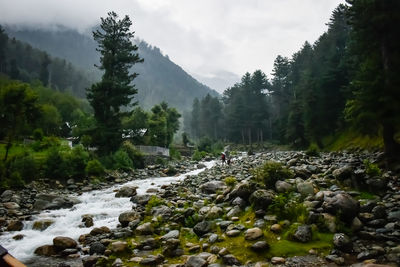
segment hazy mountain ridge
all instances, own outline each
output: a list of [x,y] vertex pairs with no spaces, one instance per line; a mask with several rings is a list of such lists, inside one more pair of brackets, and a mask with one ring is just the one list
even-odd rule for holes
[[[150,108],[164,100],[172,106],[177,108],[182,111],[190,109],[194,98],[201,98],[208,94],[214,95],[218,95],[217,92],[200,83],[186,72],[179,66],[171,61],[168,56],[164,56],[159,48],[150,46],[146,42],[137,40],[139,48],[138,52],[141,58],[144,58],[144,63],[136,64],[132,69],[140,75],[134,80],[138,93],[135,99],[139,104],[145,108]],[[61,26],[54,27],[51,29],[39,29],[17,26],[6,26],[9,36],[28,43],[35,47],[46,51],[53,56],[64,58],[89,74],[95,79],[100,79],[101,73],[94,65],[99,63],[99,55],[96,50],[97,44],[89,34],[84,34],[72,29]]]

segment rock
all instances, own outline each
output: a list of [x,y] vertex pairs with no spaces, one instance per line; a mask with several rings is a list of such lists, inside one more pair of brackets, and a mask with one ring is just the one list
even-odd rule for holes
[[164,235],[160,238],[161,241],[165,241],[171,239],[178,239],[180,234],[179,230],[173,230]]
[[230,266],[235,265],[240,266],[241,264],[239,260],[233,255],[231,254],[227,254],[229,255],[226,255],[222,257],[223,263],[227,265],[232,265]]
[[353,171],[351,166],[346,166],[342,167],[333,171],[332,174],[334,177],[335,178],[342,181],[343,180],[351,178],[352,173]]
[[255,240],[263,236],[263,233],[261,229],[256,227],[257,228],[252,228],[247,230],[245,233],[245,240]]
[[322,207],[324,210],[332,214],[339,215],[342,220],[350,223],[358,214],[360,208],[359,203],[358,201],[352,198],[349,194],[345,193],[338,193],[332,197],[328,198],[323,202]]
[[210,232],[212,227],[212,223],[208,221],[203,221],[198,223],[193,227],[193,231],[199,236],[203,236],[205,234]]
[[94,243],[90,244],[90,249],[89,251],[90,255],[96,254],[99,255],[103,255],[106,249],[106,247],[100,242],[92,242]]
[[282,181],[278,180],[275,184],[275,187],[276,191],[280,193],[289,192],[293,190],[293,186],[290,184],[284,181]]
[[148,222],[146,223],[145,223],[141,225],[139,225],[136,229],[137,234],[142,235],[148,235],[153,233],[154,231],[154,227],[150,224],[152,223]]
[[388,217],[387,218],[388,220],[393,222],[394,221],[400,221],[400,210],[396,210],[398,211],[393,211],[388,213]]
[[18,234],[12,237],[14,240],[22,240],[25,236],[26,235]]
[[145,265],[154,266],[163,262],[164,259],[162,255],[158,255],[156,256],[152,255],[148,255],[148,256],[140,261],[140,265]]
[[128,225],[129,223],[136,220],[136,219],[140,219],[140,214],[135,211],[131,210],[133,211],[130,211],[124,212],[119,215],[119,221],[123,227],[129,226]]
[[115,197],[119,198],[120,197],[132,197],[136,195],[137,194],[136,189],[136,187],[130,186],[123,186],[123,187],[119,189],[117,193],[116,192]]
[[9,222],[7,227],[7,231],[21,231],[23,229],[24,225],[22,221],[18,220],[14,220]]
[[35,249],[34,254],[42,256],[50,256],[55,255],[57,254],[54,246],[52,245],[44,245]]
[[352,221],[351,226],[351,231],[352,229],[355,233],[356,232],[362,229],[363,225],[361,221],[357,218],[359,217],[355,217]]
[[91,215],[82,215],[82,222],[83,222],[85,227],[92,227],[94,225],[93,218]]
[[204,259],[198,256],[190,256],[186,262],[184,266],[187,267],[200,267],[207,266],[207,261]]
[[239,206],[233,206],[235,207],[231,208],[227,214],[228,219],[229,218],[236,217],[240,215],[242,211]]
[[53,244],[56,250],[62,250],[70,248],[75,248],[77,247],[77,243],[74,239],[67,237],[58,236],[53,239]]
[[161,216],[164,220],[168,220],[171,216],[172,215],[172,211],[169,207],[164,205],[160,205],[160,206],[153,207],[151,211],[152,215],[157,218],[157,217]]
[[84,267],[90,267],[95,266],[95,265],[97,262],[99,258],[98,256],[87,256],[82,258],[82,262]]
[[131,201],[138,204],[142,206],[145,206],[148,202],[150,199],[152,195],[148,194],[143,194],[145,195],[137,195],[131,198],[130,201]]
[[70,208],[74,205],[79,203],[79,202],[76,198],[68,197],[63,197],[59,195],[47,194],[38,194],[36,197],[33,207],[35,211],[36,210],[57,209]]
[[232,237],[239,236],[241,232],[240,230],[234,229],[235,230],[230,230],[225,233],[228,237]]
[[46,229],[51,225],[55,222],[54,221],[49,219],[45,219],[43,220],[35,221],[32,227],[33,230],[37,230],[42,231]]
[[180,244],[180,240],[178,239],[171,238],[166,241],[163,250],[163,255],[170,257],[176,256],[176,250],[179,246]]
[[206,183],[205,183],[200,186],[201,191],[208,194],[214,194],[218,191],[224,191],[227,187],[224,182],[220,181],[211,181]]
[[342,265],[346,262],[345,261],[343,257],[340,257],[336,255],[328,255],[324,258],[328,261],[333,262],[338,265]]
[[281,232],[282,228],[280,224],[273,224],[270,228],[271,231],[275,233],[277,233]]
[[212,206],[208,213],[207,212],[206,218],[211,220],[214,219],[218,218],[223,215],[223,211],[222,208],[221,208],[217,206]]
[[218,241],[219,237],[217,234],[211,234],[209,238],[209,243],[213,244],[214,243]]
[[374,216],[375,219],[382,219],[386,218],[387,214],[386,209],[385,207],[381,205],[379,205],[375,206],[372,210],[373,211],[371,211]]
[[287,261],[283,258],[281,257],[272,257],[271,259],[271,263],[274,264],[283,264]]
[[15,193],[14,191],[10,190],[6,190],[1,194],[0,199],[1,197],[1,202],[10,202],[12,198]]
[[4,208],[9,209],[19,209],[20,207],[21,206],[14,202],[6,202],[4,203],[3,204]]
[[117,241],[112,243],[111,244],[111,250],[115,253],[120,253],[125,251],[126,249],[127,251],[128,246],[127,242],[121,241]]
[[105,226],[101,226],[103,227],[97,227],[92,229],[90,233],[91,236],[101,235],[102,234],[109,233],[111,232],[109,228]]
[[265,241],[259,241],[255,243],[250,246],[251,249],[256,252],[263,252],[269,249],[269,244]]
[[353,248],[353,246],[352,242],[348,236],[343,233],[335,233],[333,237],[333,243],[335,247],[336,248],[344,252],[351,252]]
[[271,192],[263,189],[259,189],[259,190],[254,191],[251,195],[249,199],[250,203],[253,205],[256,210],[258,209],[262,209],[266,210],[271,203],[272,203],[275,196],[273,196],[275,195]]
[[302,225],[300,226],[299,226],[293,236],[293,238],[297,241],[305,243],[311,241],[312,237],[312,233],[311,228],[309,225]]
[[297,184],[297,191],[303,196],[307,196],[314,195],[314,188],[312,183],[310,182],[301,182]]
[[250,196],[255,190],[255,185],[245,181],[242,182],[238,183],[234,188],[229,195],[230,200],[231,199],[233,199],[236,197],[240,197],[245,200],[249,200],[248,199]]
[[245,208],[247,204],[245,200],[244,201],[241,197],[237,197],[232,201],[232,205],[235,206],[239,206],[241,208]]
[[123,263],[121,259],[120,258],[116,258],[112,265],[110,266],[115,267],[122,267],[123,265]]

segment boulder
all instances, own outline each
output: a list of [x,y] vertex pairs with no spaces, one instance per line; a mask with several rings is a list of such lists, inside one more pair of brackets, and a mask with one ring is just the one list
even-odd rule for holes
[[14,220],[9,222],[7,227],[7,231],[21,231],[23,229],[24,225],[22,221],[18,220]]
[[348,236],[343,233],[335,233],[333,237],[333,243],[336,249],[338,249],[344,252],[351,252],[353,247],[352,241],[351,240]]
[[32,227],[33,230],[37,230],[42,231],[46,229],[54,223],[54,221],[49,219],[43,219],[45,220],[41,220],[35,221]]
[[53,244],[56,250],[62,250],[70,248],[75,248],[77,247],[77,243],[74,239],[67,237],[58,236],[53,239]]
[[123,187],[119,189],[117,193],[116,192],[115,197],[119,198],[120,197],[132,197],[136,195],[137,194],[136,189],[136,187],[130,186],[123,186]]
[[282,181],[278,180],[275,184],[275,188],[277,192],[282,193],[289,192],[293,190],[293,186],[290,184],[284,181]]
[[93,218],[91,215],[82,215],[82,221],[85,227],[92,227],[94,225]]
[[139,195],[133,196],[130,200],[131,202],[136,203],[140,205],[145,206],[149,201],[152,195],[148,194],[143,194],[145,195]]
[[268,191],[263,189],[259,189],[259,190],[254,191],[251,195],[249,199],[250,203],[253,205],[256,210],[258,209],[262,209],[266,210],[271,203],[272,203],[275,196],[274,195],[271,191]]
[[109,233],[111,232],[109,228],[105,226],[101,226],[103,227],[96,227],[91,230],[90,233],[91,236],[101,235],[102,234]]
[[241,266],[241,264],[239,260],[233,255],[232,254],[228,254],[222,257],[222,259],[224,264],[232,266],[234,265],[239,266]]
[[150,224],[152,223],[148,222],[146,223],[145,223],[141,225],[139,225],[136,229],[137,234],[142,235],[148,235],[153,233],[154,231],[154,227]]
[[301,182],[297,184],[297,191],[303,196],[307,196],[314,195],[314,188],[312,183],[310,182]]
[[332,174],[336,179],[341,180],[350,179],[353,171],[352,167],[347,165],[347,166],[342,167],[334,170],[332,173]]
[[14,191],[10,190],[6,190],[1,194],[0,198],[2,203],[3,202],[9,202],[11,201],[13,196],[15,193]]
[[74,205],[80,203],[78,202],[80,201],[75,198],[69,197],[64,197],[59,195],[49,194],[38,194],[35,199],[34,206],[33,204],[33,209],[38,211],[42,210],[51,209],[49,210],[56,209],[70,208]]
[[123,227],[129,226],[128,225],[129,223],[136,220],[136,219],[140,219],[140,214],[133,210],[129,211],[127,211],[120,214],[119,217],[119,221]]
[[312,237],[312,233],[311,228],[309,225],[302,225],[300,226],[299,226],[293,236],[293,238],[297,241],[305,243],[311,241]]
[[256,227],[255,228],[251,228],[246,231],[245,234],[245,239],[248,240],[255,240],[263,236],[263,233],[261,229]]
[[205,234],[210,232],[212,228],[212,223],[208,221],[203,221],[198,223],[193,227],[193,231],[199,236],[203,236]]
[[161,216],[164,220],[168,220],[171,216],[172,215],[172,211],[169,207],[164,205],[160,205],[160,206],[153,207],[151,211],[152,214],[154,218],[155,217]]
[[99,255],[103,255],[106,249],[106,247],[100,242],[92,242],[94,243],[90,244],[90,248],[89,253],[91,255],[95,254]]
[[13,210],[21,208],[20,207],[20,205],[15,202],[7,202],[3,203],[4,208],[9,209],[13,209]]
[[173,230],[164,235],[160,238],[161,241],[165,241],[171,239],[178,239],[180,234],[179,230]]
[[44,245],[35,249],[34,254],[42,256],[50,256],[55,255],[57,254],[54,246],[52,245]]
[[227,217],[230,218],[239,216],[242,211],[239,206],[233,206],[235,207],[231,208],[227,214]]
[[111,248],[112,252],[116,253],[120,253],[125,251],[126,249],[127,251],[128,246],[127,242],[123,241],[118,241],[111,243]]
[[263,252],[269,249],[269,244],[265,241],[259,241],[255,243],[250,246],[251,249],[256,252]]
[[207,220],[208,219],[212,219],[210,220],[218,218],[221,216],[222,216],[223,212],[222,208],[221,208],[217,206],[215,206],[211,207],[211,208],[206,215]]
[[95,266],[95,265],[97,262],[99,258],[98,256],[87,256],[82,258],[82,263],[84,267],[90,267]]
[[325,200],[322,205],[322,208],[326,211],[332,214],[339,215],[342,220],[349,223],[358,215],[360,207],[359,202],[351,197],[349,194],[345,193],[339,193],[329,198],[327,197]]
[[241,197],[243,199],[247,201],[251,194],[253,193],[255,189],[255,185],[246,181],[245,181],[238,183],[234,188],[229,195],[229,199],[233,199],[237,197]]
[[186,262],[184,266],[187,267],[200,267],[207,266],[207,261],[201,257],[197,256],[190,256]]
[[201,191],[208,194],[214,194],[218,191],[224,191],[227,187],[224,182],[220,181],[211,181],[206,183],[205,183],[200,186]]

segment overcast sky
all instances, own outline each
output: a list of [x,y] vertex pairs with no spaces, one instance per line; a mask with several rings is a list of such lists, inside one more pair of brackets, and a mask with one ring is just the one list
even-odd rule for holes
[[[54,24],[62,24],[83,31],[100,22],[100,17],[105,17],[108,11],[114,10],[121,16],[127,14],[134,21],[133,29],[138,37],[153,45],[157,46],[175,62],[188,72],[209,85],[224,88],[231,85],[245,73],[260,69],[270,76],[274,60],[277,55],[290,56],[299,49],[306,40],[312,43],[327,29],[326,25],[334,8],[345,0],[111,0],[0,0],[0,23],[48,26]],[[218,86],[215,78],[220,79]]]

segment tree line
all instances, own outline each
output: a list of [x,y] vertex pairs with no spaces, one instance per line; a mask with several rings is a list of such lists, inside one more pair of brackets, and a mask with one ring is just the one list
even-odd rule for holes
[[305,148],[312,144],[322,147],[327,146],[327,140],[331,140],[344,131],[353,131],[361,134],[382,137],[385,153],[391,158],[399,155],[400,96],[399,83],[400,57],[397,25],[400,20],[400,1],[348,0],[347,5],[341,4],[334,10],[328,23],[328,30],[320,36],[314,44],[306,43],[290,58],[279,55],[275,59],[271,77],[267,77],[261,70],[245,74],[240,82],[225,90],[221,99],[209,96],[194,100],[191,113],[185,113],[185,130],[193,137],[198,139],[205,136],[213,139],[250,144],[268,139],[277,140],[284,144],[289,144],[296,148]]

